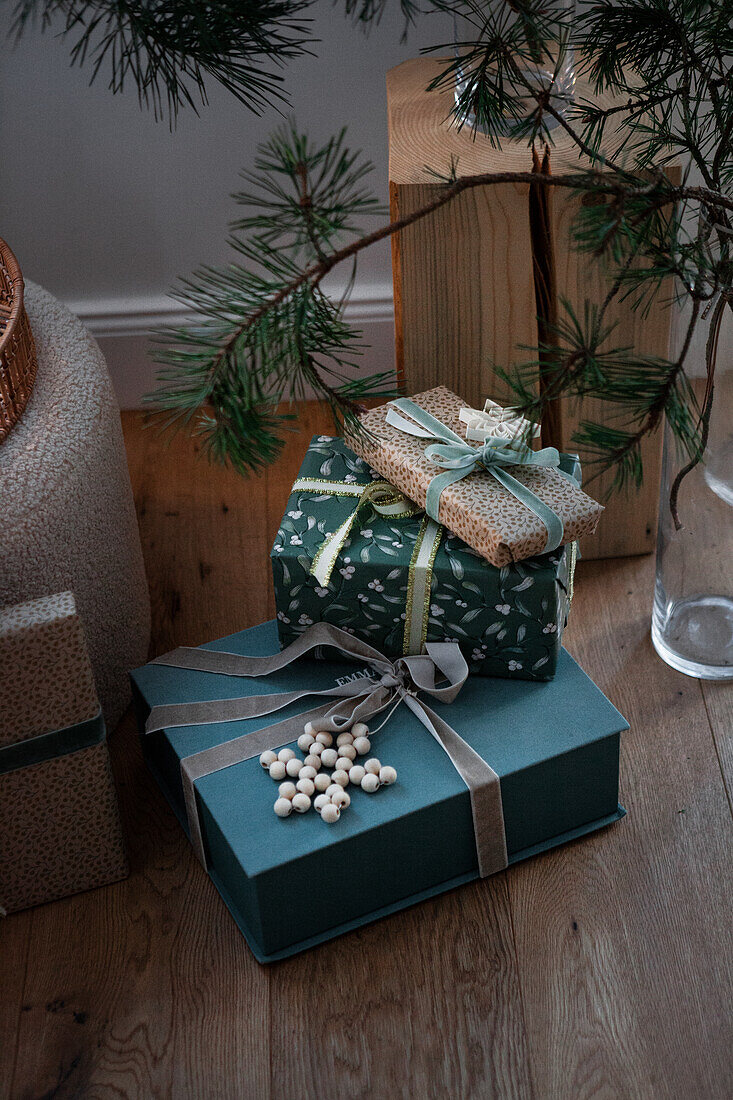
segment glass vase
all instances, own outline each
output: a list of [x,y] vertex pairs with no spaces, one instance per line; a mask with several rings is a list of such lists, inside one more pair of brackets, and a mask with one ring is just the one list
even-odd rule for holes
[[[573,49],[564,41],[562,46],[559,41],[553,44],[550,53],[544,53],[533,60],[529,55],[518,58],[518,72],[516,80],[506,80],[507,92],[520,99],[520,111],[528,118],[538,105],[525,85],[550,92],[550,103],[563,117],[573,101],[576,82]],[[455,100],[457,115],[462,124],[467,124],[481,132],[484,128],[473,112],[463,108],[466,91],[470,87],[472,63],[467,45],[479,36],[486,14],[497,18],[499,26],[518,17],[506,0],[484,0],[483,4],[472,0],[464,0],[454,11],[454,47],[457,60],[466,59],[458,67],[456,77]],[[546,14],[562,22],[562,37],[566,39],[575,14],[577,0],[547,0],[545,7]],[[546,114],[543,122],[549,131],[560,124],[555,117]],[[506,127],[507,133],[518,120],[514,116],[507,118]]]
[[[665,426],[664,452],[658,527],[655,588],[652,621],[652,641],[659,655],[675,669],[693,677],[714,680],[733,680],[733,367],[728,349],[733,332],[728,309],[724,318],[718,346],[713,409],[704,460],[682,481],[678,501],[680,529],[676,529],[670,506],[670,492],[679,469],[685,464],[685,456],[680,455],[669,425]],[[700,400],[705,387],[703,378],[692,380]],[[698,356],[700,374],[704,369],[704,354]]]

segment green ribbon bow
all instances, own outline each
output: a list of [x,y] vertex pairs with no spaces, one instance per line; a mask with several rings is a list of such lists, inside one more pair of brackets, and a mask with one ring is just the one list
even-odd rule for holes
[[[507,472],[506,466],[559,467],[560,457],[556,448],[545,448],[535,451],[519,440],[510,442],[489,437],[480,448],[473,447],[436,418],[409,399],[403,398],[391,402],[386,419],[388,424],[412,436],[439,441],[425,448],[425,455],[436,464],[444,468],[446,472],[435,476],[428,486],[424,511],[435,521],[439,522],[440,497],[445,488],[482,468],[540,519],[548,531],[543,553],[554,550],[562,543],[564,530],[561,518],[530,489]],[[405,413],[410,419],[401,416],[400,412]]]

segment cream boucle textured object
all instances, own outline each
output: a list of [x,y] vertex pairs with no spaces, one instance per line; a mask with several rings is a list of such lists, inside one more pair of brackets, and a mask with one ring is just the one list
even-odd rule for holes
[[34,390],[24,415],[0,448],[0,605],[20,603],[61,590],[72,590],[88,642],[98,690],[109,729],[118,721],[130,699],[127,672],[147,659],[150,630],[150,605],[117,405],[102,352],[79,320],[43,289],[27,281],[24,299],[38,351],[38,371]]

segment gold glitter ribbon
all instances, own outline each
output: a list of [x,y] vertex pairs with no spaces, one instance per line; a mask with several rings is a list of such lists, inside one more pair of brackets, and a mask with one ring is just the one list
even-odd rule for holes
[[[310,572],[324,588],[328,584],[335,564],[360,510],[364,505],[369,504],[381,515],[402,518],[419,515],[423,511],[387,481],[375,481],[365,485],[327,479],[299,478],[293,485],[293,492],[309,492],[358,498],[356,506],[335,532],[328,535],[314,556]],[[434,561],[445,528],[424,514],[408,568],[408,586],[403,644],[403,655],[413,655],[421,653],[426,642]]]
[[333,488],[322,490],[336,495],[359,497],[353,510],[335,531],[328,535],[314,556],[310,571],[322,587],[326,587],[330,580],[333,569],[359,512],[364,506],[369,505],[380,515],[398,518],[416,515],[421,509],[387,481],[374,481],[364,486],[354,486],[359,493],[350,493],[351,483],[320,481],[315,479],[304,478],[298,480],[293,487],[293,492],[308,489],[316,491],[323,486],[336,486],[340,490],[336,493]]
[[433,567],[444,529],[439,523],[424,515],[408,568],[408,587],[403,645],[403,654],[408,655],[421,653],[426,642],[428,625]]

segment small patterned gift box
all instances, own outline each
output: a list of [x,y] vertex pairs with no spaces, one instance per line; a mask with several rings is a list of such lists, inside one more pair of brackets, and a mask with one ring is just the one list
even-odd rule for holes
[[583,492],[578,483],[563,474],[555,448],[534,451],[526,439],[509,440],[487,428],[482,434],[460,414],[472,413],[459,396],[441,386],[409,398],[402,398],[372,410],[361,417],[364,432],[347,431],[346,442],[388,481],[494,565],[499,567],[544,553],[593,533],[604,508]]
[[[572,593],[575,544],[538,557],[496,568],[457,537],[405,502],[339,439],[318,435],[312,441],[291,494],[272,552],[279,638],[283,648],[316,621],[329,622],[357,635],[391,657],[421,652],[426,641],[457,640],[473,674],[546,681],[554,676]],[[561,456],[564,472],[580,480],[577,456]]]
[[80,619],[77,615],[73,594],[68,591],[0,610],[0,807],[0,906],[8,913],[121,879],[128,871],[101,712]]

